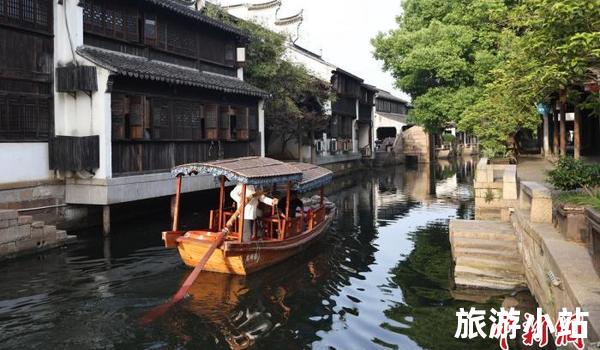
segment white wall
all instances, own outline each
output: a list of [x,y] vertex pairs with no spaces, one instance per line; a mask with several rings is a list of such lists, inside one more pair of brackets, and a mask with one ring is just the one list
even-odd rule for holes
[[38,143],[0,143],[0,183],[3,184],[39,180],[48,180],[53,178],[53,174],[49,169],[48,144],[44,142]]
[[406,120],[406,116],[400,115],[397,117],[393,117],[385,116],[375,113],[373,120],[373,131],[376,138],[376,132],[378,128],[385,127],[394,127],[396,130],[396,134],[399,135],[402,131],[402,127],[407,126]]
[[246,3],[242,6],[238,6],[226,9],[233,16],[247,20],[251,20],[268,28],[272,30],[276,30],[275,22],[277,18],[275,17],[279,6],[270,7],[263,9],[257,9],[249,10]]
[[[110,74],[109,70],[97,67],[97,74],[98,90],[90,96],[83,92],[79,92],[74,95],[63,93],[55,92],[54,106],[55,118],[55,134],[63,136],[75,136],[79,137],[96,135],[100,135],[100,167],[96,169],[94,178],[103,179],[112,177],[111,144],[111,104],[110,93],[106,92],[108,79]],[[58,67],[73,63],[74,58],[79,65],[94,65],[94,64],[72,52],[71,48],[75,49],[83,44],[83,9],[77,5],[78,0],[65,0],[63,6],[55,2],[55,20],[54,24],[55,32],[54,43],[55,47],[54,64]],[[65,11],[67,16],[65,21]],[[67,22],[69,28],[67,32]]]
[[331,81],[332,71],[336,69],[335,66],[308,54],[296,48],[291,44],[287,44],[285,55],[289,60],[296,63],[301,64],[310,72],[316,77],[324,81],[329,82]]

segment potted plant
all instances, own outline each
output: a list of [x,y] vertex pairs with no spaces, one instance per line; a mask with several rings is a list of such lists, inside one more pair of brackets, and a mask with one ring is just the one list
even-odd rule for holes
[[491,144],[485,144],[482,153],[484,157],[488,158],[488,164],[502,164],[506,165],[511,164],[517,164],[516,159],[513,151],[508,149],[505,145],[495,143]]
[[[587,243],[590,253],[594,259],[600,259],[600,229],[593,231],[593,227],[600,227],[600,211],[600,164],[587,164],[580,160],[576,160],[570,157],[562,157],[557,162],[555,168],[548,173],[548,180],[554,187],[562,192],[554,197],[554,222],[563,236],[568,240]],[[600,261],[595,264],[600,272]]]

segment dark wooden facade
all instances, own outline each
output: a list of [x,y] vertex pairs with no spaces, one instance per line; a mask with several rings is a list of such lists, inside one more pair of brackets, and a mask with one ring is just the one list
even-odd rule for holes
[[232,76],[236,76],[236,48],[239,44],[239,39],[232,35],[200,24],[190,18],[172,13],[156,6],[139,1],[129,0],[83,0],[84,10],[84,44],[145,57],[166,62]]
[[120,78],[115,80],[112,96],[112,169],[115,176],[144,172],[164,171],[178,164],[223,158],[260,155],[260,140],[258,128],[258,111],[255,99],[231,95],[221,95],[208,91],[159,83],[140,85],[137,80],[126,78]]
[[[164,171],[178,164],[233,157],[259,155],[261,150],[258,111],[258,98],[220,92],[213,90],[119,76],[114,77],[112,84],[111,107],[112,129],[112,176],[121,176]],[[143,57],[176,65],[229,76],[237,76],[236,48],[244,45],[243,40],[234,34],[199,23],[193,19],[143,1],[127,0],[84,0],[84,41],[86,45]]]
[[78,137],[66,136],[56,136],[49,141],[49,163],[50,169],[68,171],[92,170],[99,168],[99,136]]
[[0,0],[0,142],[41,141],[47,141],[52,134],[53,116],[53,4],[52,0]]
[[359,121],[364,122],[372,122],[372,110],[373,110],[375,94],[376,90],[369,88],[365,87],[361,87],[361,95],[359,101]]
[[332,117],[329,124],[329,134],[330,138],[343,139],[348,140],[352,138],[352,132],[353,122],[357,117],[357,102],[361,96],[361,89],[362,79],[340,69],[337,69],[332,76],[332,86],[336,94],[336,98],[332,104]]
[[376,101],[376,111],[378,112],[398,114],[407,114],[408,108],[406,103],[390,99],[386,99],[379,96]]

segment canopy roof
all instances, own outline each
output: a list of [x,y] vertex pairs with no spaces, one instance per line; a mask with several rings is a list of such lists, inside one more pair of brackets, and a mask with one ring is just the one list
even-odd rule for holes
[[273,159],[264,157],[253,156],[253,157],[234,158],[203,163],[193,163],[177,166],[171,170],[172,176],[178,176],[182,175],[186,176],[200,174],[207,174],[215,176],[224,176],[230,181],[237,183],[260,186],[264,185],[277,184],[291,182],[296,183],[302,181],[302,172],[297,168],[288,163]]
[[229,159],[200,163],[193,163],[181,165],[173,168],[171,171],[171,176],[187,176],[207,174],[214,176],[224,176],[231,182],[260,186],[286,183],[290,182],[294,183],[294,189],[302,192],[306,192],[317,188],[330,182],[333,178],[333,173],[328,169],[312,164],[295,162],[287,163],[277,160],[264,157],[253,156],[247,157]]
[[328,169],[312,164],[307,163],[293,162],[295,163],[288,163],[293,166],[302,172],[302,181],[295,184],[294,188],[300,192],[307,192],[315,189],[327,184],[331,182],[333,178],[333,172]]

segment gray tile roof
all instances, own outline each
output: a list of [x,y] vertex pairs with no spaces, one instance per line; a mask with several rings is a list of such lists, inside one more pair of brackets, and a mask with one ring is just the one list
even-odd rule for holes
[[387,91],[379,89],[381,90],[378,91],[377,98],[379,98],[393,101],[400,102],[405,104],[409,104],[409,102],[403,99],[393,95]]
[[120,75],[142,79],[166,82],[182,85],[186,85],[224,92],[264,98],[268,96],[268,93],[239,79],[208,72],[204,72],[191,68],[149,59],[142,57],[122,53],[89,46],[82,46],[77,49],[78,54],[101,67]]
[[248,34],[238,29],[223,22],[202,14],[201,12],[174,0],[142,0],[145,2],[157,6],[198,21],[208,25],[241,37],[247,39]]

